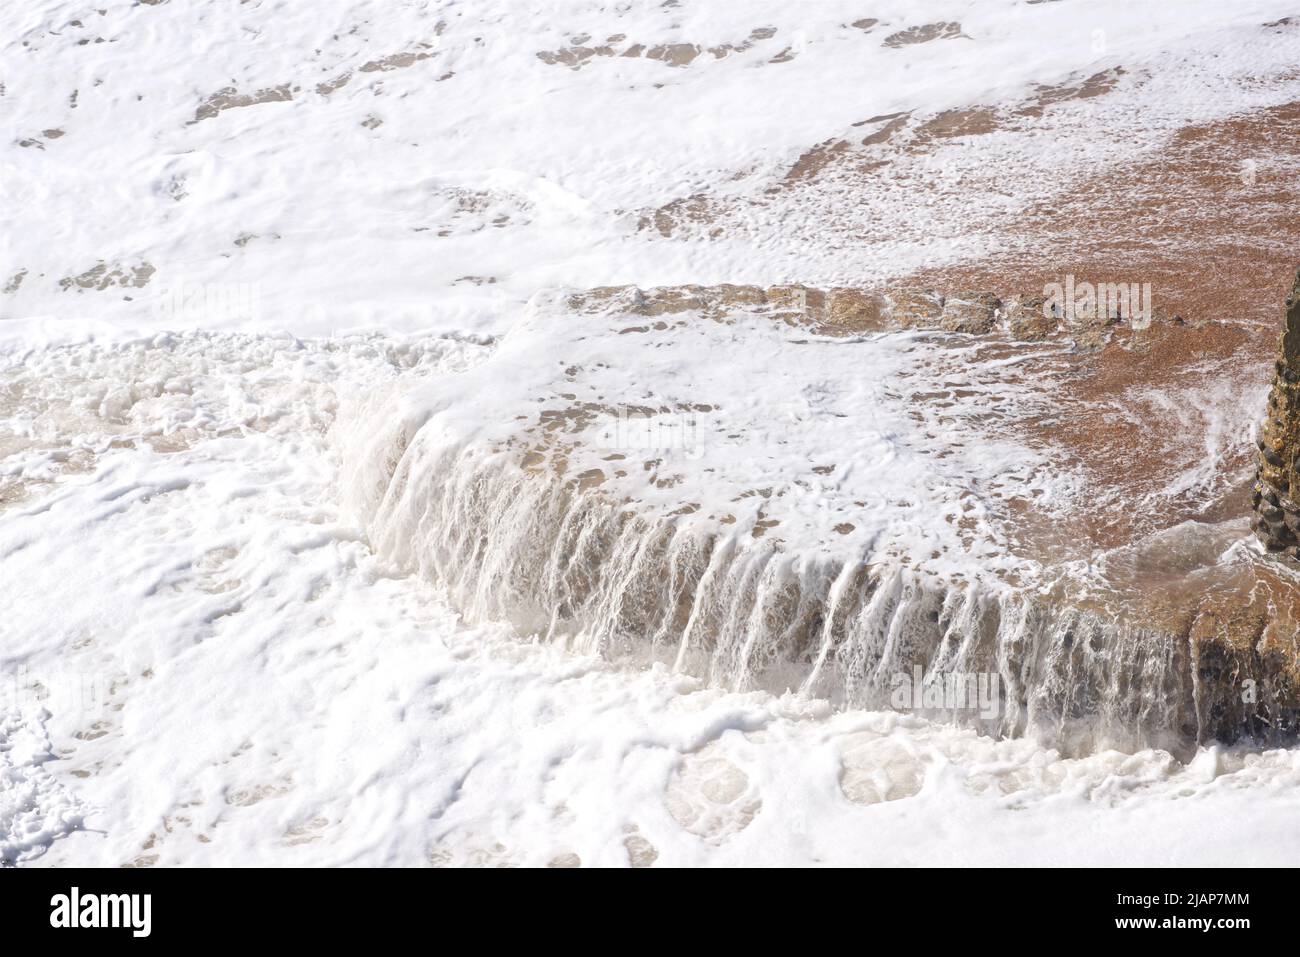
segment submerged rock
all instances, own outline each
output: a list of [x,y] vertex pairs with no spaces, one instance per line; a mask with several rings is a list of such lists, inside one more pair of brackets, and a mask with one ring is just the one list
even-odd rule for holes
[[975,334],[984,334],[993,330],[997,323],[1002,305],[998,297],[986,292],[960,293],[945,298],[940,325],[945,331]]
[[[456,377],[437,377],[399,401],[379,396],[373,410],[356,418],[347,497],[384,558],[441,584],[468,621],[510,621],[520,634],[636,666],[657,662],[722,687],[780,693],[793,688],[841,707],[902,708],[1005,736],[1030,735],[1067,753],[1155,747],[1179,753],[1213,740],[1290,741],[1300,723],[1300,582],[1292,569],[1239,546],[1249,533],[1246,447],[1254,413],[1238,402],[1244,330],[1230,325],[1057,318],[1043,296],[903,285],[883,288],[690,284],[655,288],[605,287],[540,295],[491,358]],[[919,688],[997,681],[994,707],[895,700],[900,675]],[[1206,431],[1223,431],[1222,468],[1205,469]],[[1300,530],[1300,508],[1290,513],[1274,497],[1267,515]],[[1153,436],[1151,409],[1185,411]],[[1078,345],[1095,331],[1097,349]]]
[[[932,331],[977,336],[1000,336],[1021,342],[1057,340],[1068,341],[1077,352],[1095,352],[1107,347],[1121,327],[1130,331],[1124,342],[1142,342],[1141,330],[1146,328],[1109,314],[1062,317],[1044,294],[1024,291],[1001,293],[985,290],[945,290],[911,285],[886,286],[879,288],[844,286],[821,288],[799,284],[771,286],[721,284],[711,286],[692,284],[641,289],[634,286],[598,287],[569,293],[568,307],[583,312],[619,311],[640,317],[689,316],[730,323],[743,314],[764,316],[804,327],[818,334],[837,336],[903,331]],[[1166,319],[1157,313],[1155,317],[1162,327],[1157,336],[1168,332]]]

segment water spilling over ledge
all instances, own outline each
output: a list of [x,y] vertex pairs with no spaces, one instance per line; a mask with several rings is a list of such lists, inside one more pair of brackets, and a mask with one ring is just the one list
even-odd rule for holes
[[1032,735],[1070,751],[1150,746],[1183,749],[1192,742],[1290,734],[1296,716],[1296,581],[1248,542],[1250,439],[1260,382],[1247,332],[1229,326],[1158,319],[1143,329],[1106,315],[1084,326],[1050,323],[1025,334],[1028,297],[924,292],[688,287],[647,291],[623,288],[538,296],[489,361],[458,375],[372,396],[339,426],[349,497],[381,555],[444,585],[471,620],[508,619],[523,633],[630,663],[659,661],[730,688],[795,689],[853,708],[897,704],[900,679],[916,676],[932,688],[973,675],[995,677],[1001,699],[996,711],[938,710],[999,735]]

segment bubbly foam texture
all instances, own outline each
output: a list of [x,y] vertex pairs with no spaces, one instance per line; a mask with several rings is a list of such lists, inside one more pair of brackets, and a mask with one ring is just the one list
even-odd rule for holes
[[[465,624],[439,594],[373,555],[360,528],[336,506],[345,487],[389,463],[347,456],[355,408],[380,407],[435,377],[480,368],[490,349],[469,342],[362,339],[327,343],[189,334],[127,346],[73,346],[27,355],[26,409],[84,405],[81,433],[96,453],[85,471],[53,475],[0,519],[0,557],[6,581],[4,737],[0,753],[0,850],[7,861],[150,866],[221,863],[614,865],[736,863],[1067,862],[1285,861],[1297,851],[1286,839],[1299,767],[1294,751],[1210,747],[1179,758],[1164,750],[1097,751],[1070,758],[1028,739],[999,739],[913,714],[840,711],[810,696],[721,691],[661,664],[630,672],[596,656],[525,641],[498,625]],[[161,412],[146,372],[166,367],[171,377],[203,383]],[[203,421],[194,439],[170,451],[110,437],[144,438]],[[143,398],[100,418],[104,387],[136,390]],[[931,825],[940,819],[966,837],[954,844]],[[1217,835],[1190,848],[1186,829]],[[1051,830],[1053,841],[1024,840]]]
[[[1092,557],[1071,525],[1053,550],[1009,535],[1009,518],[1027,505],[1050,520],[1096,490],[1075,461],[1009,425],[1050,408],[1047,345],[997,359],[973,345],[903,336],[837,346],[763,324],[612,331],[526,304],[548,287],[705,282],[856,284],[983,257],[1014,241],[998,224],[1051,204],[1085,179],[1158,155],[1180,129],[1295,100],[1294,33],[1262,26],[1294,12],[1287,0],[1166,4],[905,1],[611,6],[592,2],[302,5],[105,2],[9,4],[0,9],[4,53],[23,65],[0,82],[0,231],[6,238],[0,302],[0,861],[114,865],[241,864],[1218,863],[1294,861],[1296,752],[1192,747],[1208,702],[1162,631],[1115,617],[1106,589],[1142,591],[1160,574],[1185,594],[1246,563],[1227,508],[1206,523],[1161,520],[1155,537]],[[1007,710],[976,728],[834,705],[881,705],[890,675],[921,655],[941,670],[984,669],[1001,677]],[[1187,503],[1221,500],[1230,481],[1208,464],[1177,461],[1172,486]],[[1051,615],[1044,554],[1099,602]],[[610,410],[632,405],[653,437],[610,461]],[[1231,463],[1241,417],[1226,413],[1206,430],[1206,457]],[[689,415],[705,441],[648,454]]]
[[[21,241],[6,258],[0,316],[108,320],[126,329],[288,326],[300,335],[367,327],[501,329],[510,322],[501,310],[548,286],[742,281],[858,284],[990,254],[1016,241],[1001,225],[1030,206],[1046,207],[1073,184],[1159,152],[1180,129],[1297,99],[1293,31],[1263,27],[1295,11],[1283,0],[1136,5],[1118,0],[1049,3],[878,0],[867,31],[857,0],[822,0],[809,10],[778,2],[622,5],[573,0],[541,6],[507,0],[431,5],[369,2],[306,8],[215,2],[147,4],[110,0],[93,9],[69,2],[9,5],[0,14],[0,32],[24,69],[6,78],[0,107],[13,134],[2,147],[0,227]],[[573,48],[611,50],[573,66],[538,55]],[[188,285],[230,286],[231,298],[187,299]],[[893,122],[904,126],[888,140],[862,144]],[[806,158],[838,146],[812,175]],[[655,224],[666,217],[677,225],[667,237]],[[901,33],[927,42],[888,42]]]
[[[1061,407],[1053,377],[1064,348],[902,333],[837,340],[740,309],[716,322],[689,308],[659,315],[569,311],[562,296],[539,297],[490,359],[467,371],[351,409],[336,431],[351,469],[344,494],[379,554],[445,588],[472,622],[506,621],[545,642],[635,666],[654,661],[733,690],[796,691],[848,707],[887,708],[918,666],[929,684],[977,674],[996,679],[1001,700],[987,714],[968,709],[956,718],[990,733],[1032,736],[1072,754],[1155,745],[1185,752],[1190,742],[1233,733],[1241,708],[1221,711],[1221,696],[1240,692],[1202,681],[1189,627],[1244,610],[1256,560],[1242,541],[1241,516],[1214,523],[1179,519],[1222,491],[1222,480],[1197,469],[1172,485],[1153,526],[1119,548],[1098,549],[1076,530],[1103,494],[1141,510],[1150,504],[1098,480],[1031,427]],[[1154,388],[1133,403],[1134,412],[1167,396]],[[1194,406],[1184,414],[1188,430],[1201,421]],[[1220,604],[1201,605],[1208,590],[1219,590]],[[1211,449],[1226,441],[1211,431],[1203,440]]]

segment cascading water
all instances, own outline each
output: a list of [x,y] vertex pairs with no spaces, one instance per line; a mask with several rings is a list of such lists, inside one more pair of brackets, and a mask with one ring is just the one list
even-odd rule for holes
[[[670,325],[648,353],[669,386],[649,394],[635,380],[634,366],[607,361],[626,348],[626,318],[563,318],[544,308],[510,335],[495,357],[456,380],[370,398],[343,431],[346,495],[367,526],[375,549],[399,565],[443,585],[470,620],[510,620],[520,633],[632,665],[657,661],[730,689],[800,690],[845,707],[901,707],[1004,735],[1030,735],[1068,751],[1155,746],[1182,751],[1192,742],[1286,728],[1290,712],[1287,689],[1259,654],[1239,652],[1229,609],[1258,586],[1255,556],[1239,546],[1244,523],[1190,524],[1158,533],[1143,549],[1110,549],[1091,582],[1078,562],[1036,563],[999,551],[998,513],[1009,497],[989,493],[1019,477],[1046,490],[1071,484],[1023,446],[987,473],[992,438],[975,442],[970,430],[994,417],[988,404],[942,409],[943,431],[901,383],[929,372],[944,386],[981,387],[977,366],[955,384],[941,344],[900,350],[897,342],[861,343],[859,353],[828,344],[809,366],[788,374],[818,410],[784,436],[749,447],[738,471],[708,446],[667,466],[656,452],[644,451],[645,465],[596,441],[598,412],[623,403],[646,409],[704,408],[716,416],[713,433],[739,440],[768,418],[761,402],[736,405],[712,358],[743,338],[759,364],[777,332],[705,321]],[[770,464],[823,462],[817,430],[828,424],[841,439],[843,481],[810,507],[804,483],[747,496]],[[1171,611],[1154,596],[1155,573],[1126,581],[1135,568],[1158,565],[1152,554],[1189,554],[1199,535],[1201,555],[1168,591]],[[837,550],[799,529],[844,516],[826,501],[849,501],[853,543]],[[1226,590],[1221,605],[1198,604],[1177,588],[1209,588]],[[932,493],[921,509],[942,520],[917,528],[908,508]],[[741,519],[724,509],[758,498],[764,504]],[[1259,683],[1262,700],[1243,700],[1242,681]],[[730,370],[743,382],[749,369],[731,351]],[[868,524],[892,505],[906,518]],[[939,451],[915,443],[928,434]],[[976,479],[954,489],[959,473]],[[933,561],[946,551],[960,560]]]

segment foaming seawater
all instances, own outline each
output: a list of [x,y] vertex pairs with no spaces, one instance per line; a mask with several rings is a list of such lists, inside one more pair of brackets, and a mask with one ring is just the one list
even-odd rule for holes
[[[442,586],[471,621],[509,621],[518,632],[576,652],[634,666],[658,663],[726,689],[798,692],[845,709],[900,709],[999,736],[1027,736],[1073,754],[1158,747],[1184,754],[1189,743],[1245,735],[1277,739],[1292,726],[1286,640],[1293,580],[1242,544],[1241,521],[1185,522],[1090,558],[1037,567],[1017,559],[1008,575],[971,575],[976,559],[946,575],[897,551],[808,547],[808,540],[788,541],[776,507],[734,524],[691,520],[710,508],[670,510],[672,487],[648,508],[611,494],[610,483],[586,479],[579,442],[561,438],[571,469],[524,468],[525,449],[480,439],[499,410],[472,402],[432,410],[412,386],[438,379],[451,395],[469,388],[454,374],[488,358],[490,349],[474,346],[472,362],[444,342],[400,345],[374,338],[328,344],[258,337],[184,335],[122,345],[55,347],[11,367],[0,403],[4,508],[30,501],[117,451],[176,454],[213,439],[334,432],[344,498],[364,519],[377,554]],[[835,408],[835,368],[822,362],[816,405]],[[1257,682],[1258,706],[1240,701],[1243,680]],[[888,406],[879,406],[870,421],[897,429]],[[956,706],[946,694],[970,680],[973,692]],[[960,423],[961,409],[944,408],[951,421]],[[889,440],[896,456],[907,436]],[[915,399],[900,389],[902,409]],[[945,438],[969,441],[960,429]]]
[[341,393],[389,379],[451,369],[488,349],[439,337],[412,343],[375,335],[305,342],[289,336],[264,336],[218,333],[162,334],[133,341],[56,345],[16,354],[0,353],[0,510],[39,497],[65,478],[89,472],[109,452],[138,449],[165,455],[183,452],[204,441],[255,434],[324,434],[332,424]]
[[[993,581],[951,582],[900,563],[863,563],[818,553],[798,554],[743,534],[642,516],[608,499],[600,488],[522,470],[509,455],[467,447],[433,421],[394,423],[394,409],[381,407],[378,416],[357,428],[367,450],[351,457],[349,498],[366,519],[374,548],[398,564],[446,587],[453,602],[472,621],[507,620],[522,634],[629,665],[659,662],[732,690],[798,691],[847,708],[886,709],[899,706],[899,682],[923,670],[920,697],[903,699],[904,709],[1003,736],[1027,735],[1071,753],[1158,747],[1184,754],[1194,742],[1266,730],[1248,719],[1251,709],[1230,702],[1237,680],[1252,676],[1267,692],[1276,678],[1265,665],[1239,660],[1231,683],[1205,670],[1214,643],[1197,646],[1189,638],[1214,618],[1195,601],[1257,573],[1255,557],[1240,551],[1241,521],[1212,526],[1189,523],[1103,557],[1094,569],[1065,568],[1051,581],[1019,586]],[[997,710],[927,708],[927,692],[968,676],[990,676],[1001,695]],[[1229,609],[1243,597],[1233,594],[1221,604]]]
[[[0,432],[33,444],[0,459],[3,469],[70,446],[91,455],[87,469],[31,485],[28,501],[0,512],[0,574],[8,585],[0,640],[19,699],[0,698],[0,770],[14,786],[0,791],[0,862],[63,864],[392,863],[595,864],[953,862],[987,863],[1015,847],[1020,862],[1183,860],[1188,830],[1219,835],[1203,860],[1285,861],[1299,759],[1295,750],[1264,751],[1256,742],[1191,749],[1197,715],[1229,681],[1201,678],[1187,633],[1117,614],[1157,581],[1184,598],[1198,573],[1211,606],[1249,609],[1227,595],[1222,570],[1253,567],[1233,528],[1191,522],[1053,581],[947,580],[926,569],[797,550],[768,533],[692,524],[683,516],[617,508],[602,485],[519,466],[520,448],[495,453],[465,428],[491,422],[487,411],[432,410],[420,393],[432,381],[481,402],[461,381],[490,351],[467,343],[181,336],[128,345],[86,345],[32,353],[4,369],[23,394],[0,418]],[[998,679],[998,711],[952,713],[926,697],[963,669],[986,669]],[[518,628],[464,626],[438,590],[390,573],[393,556],[449,586],[464,617],[515,618]],[[340,481],[351,505],[372,508],[369,537],[336,509]],[[891,680],[923,663],[920,695],[900,704]],[[801,690],[803,694],[729,693],[718,686]],[[1050,827],[1061,841],[1033,840]]]
[[[441,585],[471,621],[508,620],[523,635],[624,663],[658,662],[731,690],[798,691],[844,708],[897,708],[1007,736],[1028,736],[1071,753],[1156,747],[1183,753],[1198,741],[1289,738],[1296,724],[1294,579],[1245,545],[1238,469],[1246,414],[1222,409],[1232,390],[1232,337],[1215,328],[1152,327],[1091,353],[948,337],[883,336],[827,341],[737,312],[717,322],[678,304],[638,321],[636,309],[576,314],[541,298],[484,365],[418,392],[376,396],[349,413],[338,437],[346,466],[345,495],[382,556]],[[653,421],[688,411],[701,439],[688,450],[610,447],[599,419],[628,408]],[[1143,365],[1140,358],[1209,344],[1221,350],[1195,371],[1201,389],[1188,399],[1182,374],[1146,378],[1090,407],[1089,392]],[[1151,430],[1150,408],[1174,408],[1159,436],[1134,455],[1138,433]],[[803,413],[773,421],[773,394],[799,397]],[[1168,463],[1164,487],[1150,467]]]

